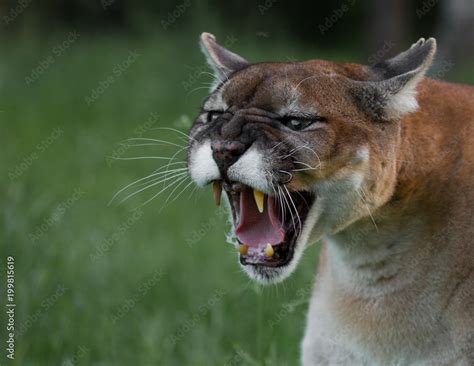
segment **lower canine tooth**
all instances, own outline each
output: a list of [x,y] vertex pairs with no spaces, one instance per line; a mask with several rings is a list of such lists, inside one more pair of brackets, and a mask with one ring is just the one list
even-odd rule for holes
[[268,257],[272,257],[274,254],[274,250],[271,244],[267,244],[265,248],[265,255]]
[[220,204],[222,189],[222,182],[220,181],[214,181],[213,184],[213,194],[216,205],[219,206]]
[[240,254],[245,255],[248,253],[248,246],[246,245],[239,245],[239,250]]

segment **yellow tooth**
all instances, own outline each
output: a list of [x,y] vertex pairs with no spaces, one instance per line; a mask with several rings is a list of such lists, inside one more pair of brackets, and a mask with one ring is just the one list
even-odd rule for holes
[[262,213],[263,213],[264,209],[264,193],[260,191],[254,189],[253,192],[255,201],[259,212]]
[[265,248],[265,255],[268,257],[272,257],[274,254],[274,250],[271,244],[268,243]]
[[220,204],[222,189],[222,182],[220,181],[214,181],[213,184],[213,194],[216,205],[219,206]]
[[243,245],[239,245],[239,250],[240,254],[245,255],[248,253],[248,246],[244,244]]

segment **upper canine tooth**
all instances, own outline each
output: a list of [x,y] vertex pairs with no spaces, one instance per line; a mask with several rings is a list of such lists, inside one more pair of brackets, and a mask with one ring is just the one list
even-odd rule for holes
[[264,198],[265,194],[262,192],[254,189],[253,192],[254,198],[259,212],[262,213],[263,213],[264,209]]
[[222,189],[222,182],[220,181],[214,181],[213,184],[213,194],[216,205],[219,206],[220,204]]

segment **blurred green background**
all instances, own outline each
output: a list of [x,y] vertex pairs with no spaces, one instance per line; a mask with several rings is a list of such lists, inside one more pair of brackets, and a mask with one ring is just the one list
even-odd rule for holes
[[[459,10],[450,5],[464,1],[392,1],[284,2],[273,0],[245,3],[189,0],[151,4],[144,1],[37,1],[6,1],[1,4],[0,108],[2,233],[1,238],[1,299],[5,299],[5,268],[7,255],[15,258],[15,361],[6,358],[6,313],[2,310],[0,365],[296,365],[299,360],[299,342],[303,335],[305,316],[318,257],[318,245],[311,246],[294,276],[282,284],[262,287],[249,281],[239,268],[234,248],[225,243],[226,214],[213,205],[210,189],[197,190],[185,180],[173,193],[174,184],[146,205],[142,205],[167,185],[159,184],[118,203],[146,185],[130,187],[109,204],[114,194],[126,185],[168,164],[168,160],[152,159],[124,160],[131,157],[174,157],[169,168],[184,167],[186,134],[212,80],[198,47],[197,38],[202,30],[215,33],[219,41],[253,62],[269,60],[292,61],[313,58],[374,63],[405,48],[422,36],[436,35],[440,43],[440,55],[432,73],[437,78],[474,83],[472,67],[472,6]],[[141,138],[166,140],[175,145],[136,140]]]

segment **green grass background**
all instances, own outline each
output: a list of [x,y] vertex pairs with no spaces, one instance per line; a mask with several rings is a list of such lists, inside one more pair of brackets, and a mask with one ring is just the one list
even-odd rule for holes
[[[10,363],[4,356],[6,333],[3,325],[0,334],[2,364],[29,365],[223,365],[293,365],[297,363],[308,297],[317,258],[317,247],[311,248],[296,274],[283,284],[263,288],[252,283],[239,269],[235,249],[225,242],[226,219],[214,206],[210,189],[198,190],[190,196],[192,186],[175,201],[162,207],[168,195],[164,194],[143,207],[143,214],[125,230],[119,229],[138,206],[159,190],[146,191],[121,204],[107,205],[114,193],[127,184],[150,173],[165,162],[157,160],[109,161],[109,157],[119,152],[120,156],[170,156],[175,150],[160,146],[121,148],[120,141],[138,136],[137,129],[145,129],[151,113],[158,115],[152,127],[172,127],[186,132],[206,94],[205,85],[211,77],[199,74],[205,65],[194,36],[175,39],[153,38],[146,41],[102,36],[88,37],[82,35],[28,86],[24,80],[41,62],[49,57],[64,37],[38,41],[24,38],[20,43],[4,41],[0,67],[0,115],[3,152],[0,156],[2,169],[2,270],[8,254],[15,257],[17,335],[15,361]],[[113,72],[113,68],[127,58],[131,50],[139,54],[136,61],[88,107],[84,98]],[[244,51],[251,61],[278,57],[273,47],[246,49],[241,39],[233,46]],[[182,144],[179,134],[148,128],[141,137],[162,138]],[[10,179],[9,174],[36,151],[37,156],[21,176]],[[37,146],[45,142],[57,127],[63,132],[41,152]],[[91,258],[104,241],[112,238],[107,249],[96,261]],[[303,57],[303,52],[288,47],[280,56]],[[41,231],[39,227],[52,217],[57,220]],[[74,190],[81,192],[78,199],[73,197]],[[31,240],[31,233],[37,233],[37,239]],[[2,310],[2,325],[7,320]],[[2,294],[5,285],[2,273]]]
[[[168,195],[164,194],[143,207],[142,215],[124,230],[120,226],[130,218],[134,209],[153,195],[158,189],[146,191],[121,204],[107,205],[114,193],[127,184],[148,174],[166,162],[157,160],[109,161],[118,150],[121,157],[144,156],[171,156],[175,150],[162,146],[130,147],[121,152],[119,142],[139,135],[136,130],[145,127],[151,114],[158,115],[152,127],[171,127],[186,132],[206,93],[205,85],[212,80],[207,74],[198,75],[205,65],[197,44],[197,34],[185,36],[157,37],[141,40],[132,38],[82,35],[57,57],[52,50],[65,39],[64,35],[46,40],[23,39],[19,41],[4,40],[0,60],[0,111],[2,151],[0,155],[2,198],[2,295],[5,289],[4,268],[7,254],[15,257],[17,335],[15,362],[9,362],[4,356],[6,334],[3,325],[0,333],[1,365],[296,365],[299,358],[299,344],[304,332],[305,313],[318,257],[318,246],[311,247],[294,275],[282,284],[264,287],[251,283],[239,269],[235,250],[225,242],[226,219],[213,205],[210,189],[197,190],[190,196],[192,186],[176,200],[163,208]],[[304,49],[284,40],[261,40],[234,39],[232,46],[252,61],[301,59],[323,57],[339,60],[364,60],[356,53],[322,54],[312,49]],[[137,60],[102,93],[93,104],[87,105],[85,99],[131,52],[139,53]],[[141,137],[166,139],[182,145],[181,135],[163,130],[147,128]],[[31,85],[24,81],[40,63],[52,55],[55,60]],[[38,156],[19,177],[12,178],[8,175],[35,151]],[[43,151],[37,149],[56,128],[64,132]],[[56,219],[34,241],[30,237],[51,217]],[[95,259],[91,258],[105,240],[109,240],[108,249]],[[61,209],[76,189],[81,191],[80,197]],[[2,310],[2,325],[7,318]]]

